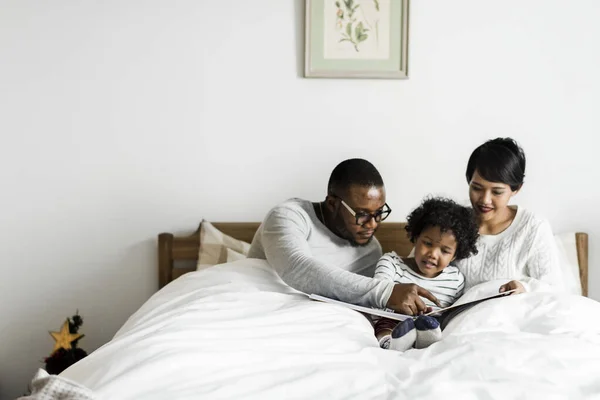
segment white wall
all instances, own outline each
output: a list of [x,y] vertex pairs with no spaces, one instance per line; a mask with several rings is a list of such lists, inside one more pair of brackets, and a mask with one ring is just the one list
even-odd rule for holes
[[311,80],[302,78],[303,6],[299,0],[228,1],[68,1],[2,0],[0,18],[0,183],[1,302],[0,311],[0,399],[23,393],[30,378],[54,344],[47,331],[55,329],[78,308],[85,319],[81,347],[90,352],[109,339],[125,321],[157,288],[155,237],[161,231],[185,232],[194,229],[202,217],[215,221],[257,221],[276,203],[291,196],[322,200],[329,172],[342,159],[353,156],[367,157],[380,169],[386,181],[393,220],[399,221],[427,193],[443,193],[466,201],[467,187],[463,174],[470,150],[488,138],[511,135],[519,140],[528,154],[527,184],[516,201],[549,217],[555,230],[580,230],[590,232],[590,296],[600,300],[600,273],[597,267],[600,232],[600,175],[597,161],[600,90],[600,3],[595,0],[506,0],[497,2],[474,0],[414,0],[411,6],[409,80]]

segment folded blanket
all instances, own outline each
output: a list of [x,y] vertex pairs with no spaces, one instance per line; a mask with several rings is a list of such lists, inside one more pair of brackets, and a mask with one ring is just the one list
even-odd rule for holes
[[35,375],[31,383],[32,391],[30,395],[18,398],[17,400],[94,400],[98,398],[88,389],[70,380],[57,375],[49,375],[44,369],[39,369]]

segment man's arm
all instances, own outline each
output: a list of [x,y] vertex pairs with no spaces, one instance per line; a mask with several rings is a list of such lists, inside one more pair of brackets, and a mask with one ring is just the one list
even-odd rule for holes
[[262,243],[267,260],[276,270],[284,282],[296,289],[309,294],[317,294],[354,304],[381,308],[385,308],[394,287],[394,282],[376,280],[334,267],[328,266],[314,258],[307,241],[309,230],[309,223],[304,216],[294,210],[286,209],[274,209],[265,221],[262,232]]

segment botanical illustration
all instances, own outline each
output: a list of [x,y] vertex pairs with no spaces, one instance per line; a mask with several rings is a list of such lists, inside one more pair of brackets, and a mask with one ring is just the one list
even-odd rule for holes
[[[378,27],[379,21],[378,16],[370,22],[365,14],[364,9],[358,1],[350,0],[335,1],[335,4],[337,9],[336,14],[337,20],[336,25],[340,32],[341,37],[339,42],[350,42],[354,47],[355,51],[360,52],[359,44],[370,37],[369,32],[374,31],[375,40],[378,41]],[[372,0],[376,12],[380,13],[379,0]]]
[[390,0],[325,0],[324,15],[324,38],[325,42],[324,51],[325,58],[345,59],[386,59],[389,55],[390,9]]

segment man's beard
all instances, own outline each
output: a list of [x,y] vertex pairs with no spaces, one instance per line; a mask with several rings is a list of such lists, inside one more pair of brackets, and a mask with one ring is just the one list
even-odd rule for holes
[[374,237],[374,233],[366,242],[362,243],[357,243],[353,237],[350,241],[350,244],[354,247],[364,247],[370,244]]
[[342,217],[338,214],[334,220],[334,226],[336,230],[334,233],[338,236],[350,242],[351,246],[356,247],[363,247],[369,245],[374,238],[374,234],[364,243],[358,243],[355,239],[354,235],[346,227],[345,222]]

